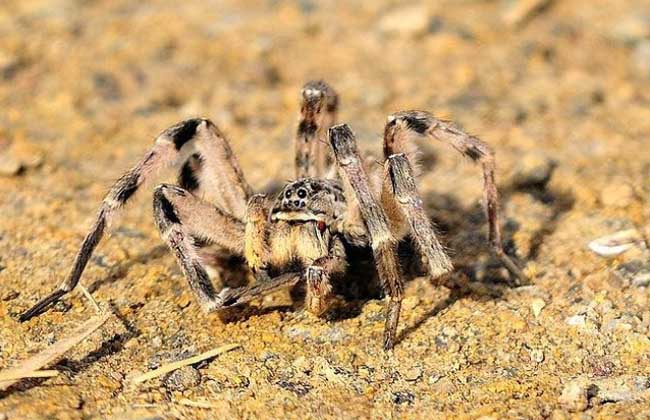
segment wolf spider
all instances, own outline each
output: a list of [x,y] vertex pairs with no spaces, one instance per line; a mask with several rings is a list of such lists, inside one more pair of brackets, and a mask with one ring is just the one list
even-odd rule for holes
[[[417,154],[414,138],[425,137],[445,143],[482,166],[487,219],[489,223],[489,243],[493,252],[519,283],[527,282],[525,275],[504,252],[497,213],[498,200],[494,171],[494,153],[489,146],[451,124],[422,111],[403,111],[388,116],[384,132],[384,163],[380,166],[360,157],[354,135],[347,124],[334,125],[338,106],[338,95],[325,82],[308,82],[302,89],[301,116],[295,139],[295,181],[288,182],[273,201],[263,194],[254,194],[222,132],[208,119],[189,119],[167,129],[158,136],[152,149],[114,184],[102,202],[90,233],[85,237],[69,275],[56,290],[20,316],[20,321],[25,321],[41,313],[76,286],[91,255],[120,209],[163,168],[174,165],[180,168],[177,186],[162,183],[153,192],[153,214],[162,238],[173,253],[201,307],[209,313],[245,303],[279,289],[301,284],[305,289],[305,308],[319,316],[326,312],[333,296],[332,279],[344,276],[349,262],[346,255],[351,246],[371,248],[383,290],[388,298],[383,348],[390,349],[394,346],[403,293],[403,279],[397,255],[398,242],[410,235],[426,262],[429,275],[436,278],[452,270],[452,263],[438,240],[416,188],[413,165]],[[199,256],[197,242],[213,244],[230,253],[244,258],[257,281],[253,285],[216,291]],[[208,202],[200,197],[210,194],[217,202]]]

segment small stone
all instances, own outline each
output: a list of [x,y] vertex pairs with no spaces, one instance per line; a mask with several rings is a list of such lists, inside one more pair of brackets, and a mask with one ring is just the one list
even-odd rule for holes
[[394,404],[400,405],[405,404],[411,404],[415,401],[415,397],[411,392],[407,391],[398,391],[400,392],[395,392],[393,393],[393,397],[392,399]]
[[616,40],[625,44],[634,44],[645,38],[650,38],[650,15],[635,12],[618,21],[611,30],[610,35]]
[[590,385],[588,381],[582,378],[570,381],[566,384],[559,398],[559,403],[567,410],[573,412],[580,412],[586,410],[589,404],[589,389]]
[[414,366],[402,371],[400,371],[401,376],[407,381],[415,381],[419,380],[422,376],[423,373],[421,368],[416,366]]
[[538,187],[542,188],[547,185],[557,164],[554,160],[546,156],[536,153],[527,153],[519,160],[514,170],[513,182],[517,187],[522,188]]
[[584,326],[586,323],[586,319],[585,315],[575,315],[565,319],[565,323],[572,326]]
[[633,202],[635,195],[633,188],[629,184],[622,182],[615,182],[604,187],[601,193],[601,203],[605,206],[610,207],[623,208],[628,206]]
[[21,163],[13,157],[5,153],[0,153],[0,175],[10,176],[17,175],[21,171],[22,167]]
[[594,401],[600,404],[606,403],[626,401],[630,401],[638,399],[647,393],[650,388],[650,377],[646,376],[624,375],[613,378],[607,378],[599,380],[594,383],[597,389]]
[[545,356],[543,350],[535,348],[529,350],[530,357],[533,362],[538,363],[542,363],[544,360]]
[[619,265],[615,270],[616,275],[629,282],[632,286],[639,287],[646,287],[650,286],[650,264],[640,260],[632,260],[632,261]]
[[163,383],[166,389],[170,391],[176,391],[181,392],[199,385],[201,381],[201,375],[198,370],[191,366],[185,366],[172,372],[163,379]]
[[542,310],[546,305],[546,303],[543,299],[537,298],[531,302],[531,311],[533,315],[537,318],[540,314]]
[[402,36],[413,36],[420,35],[426,32],[428,28],[430,20],[429,13],[427,7],[416,5],[414,6],[406,6],[393,9],[386,13],[379,21],[379,30],[384,33]]

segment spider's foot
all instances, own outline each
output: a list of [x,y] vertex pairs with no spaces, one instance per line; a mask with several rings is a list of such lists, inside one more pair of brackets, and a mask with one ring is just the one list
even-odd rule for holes
[[45,312],[49,306],[57,302],[61,297],[67,293],[65,290],[58,289],[46,297],[41,300],[31,308],[23,313],[18,318],[19,322],[25,322],[29,320],[34,317],[38,316]]

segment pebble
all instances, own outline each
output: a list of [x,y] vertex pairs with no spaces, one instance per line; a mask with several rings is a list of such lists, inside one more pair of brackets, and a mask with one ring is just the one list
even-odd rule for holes
[[589,403],[598,404],[636,400],[648,395],[650,388],[650,377],[646,376],[626,375],[617,377],[594,380],[584,377],[577,378],[567,383],[564,387],[559,399],[560,404],[566,409],[573,412],[585,411],[589,407]]
[[565,323],[572,326],[584,326],[586,323],[586,319],[585,315],[575,315],[565,319]]
[[400,405],[405,404],[411,404],[415,401],[415,397],[411,392],[407,391],[398,391],[400,392],[395,392],[393,393],[393,397],[392,399],[394,404]]
[[414,366],[401,371],[400,370],[400,375],[407,381],[415,381],[419,380],[422,376],[423,372],[421,367]]
[[638,13],[632,13],[616,23],[610,32],[610,36],[615,40],[625,44],[633,44],[645,38],[650,38],[650,15]]
[[197,369],[191,366],[185,366],[172,372],[164,378],[163,383],[166,389],[170,391],[176,391],[181,392],[195,387],[201,383],[201,375]]
[[396,8],[391,10],[381,17],[378,25],[379,29],[382,33],[401,36],[413,36],[420,35],[426,32],[428,28],[430,19],[428,11],[426,7],[418,5],[407,6]]
[[604,187],[601,193],[600,199],[602,204],[607,207],[625,208],[633,202],[635,195],[633,188],[629,184],[622,182],[615,182]]
[[542,310],[546,305],[546,303],[543,299],[537,298],[531,302],[531,311],[533,315],[537,318],[540,314]]
[[578,379],[569,382],[565,385],[558,401],[567,410],[573,412],[578,412],[586,410],[589,404],[589,383],[584,379]]
[[619,265],[615,270],[616,275],[617,275],[630,284],[635,287],[646,287],[650,286],[650,263],[639,260],[635,260]]

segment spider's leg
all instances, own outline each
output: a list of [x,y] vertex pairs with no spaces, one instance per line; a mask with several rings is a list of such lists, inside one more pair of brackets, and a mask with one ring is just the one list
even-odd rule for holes
[[384,153],[386,158],[393,154],[404,153],[411,159],[415,149],[411,139],[417,136],[426,136],[449,145],[466,157],[481,165],[483,173],[485,209],[489,225],[489,242],[491,249],[495,255],[514,277],[519,284],[525,284],[530,281],[522,271],[503,250],[502,240],[498,214],[498,193],[495,180],[495,159],[493,150],[485,143],[475,137],[464,132],[450,122],[440,120],[423,111],[404,111],[389,116],[384,133]]
[[212,283],[199,257],[194,241],[198,237],[205,238],[237,253],[243,253],[244,224],[234,217],[225,213],[216,207],[199,199],[181,188],[164,184],[157,187],[154,192],[153,208],[155,221],[162,238],[173,253],[200,305],[207,312],[214,310],[218,305],[219,301]]
[[295,172],[296,178],[315,177],[323,177],[332,161],[324,141],[328,128],[334,124],[338,107],[338,97],[335,91],[323,81],[310,81],[303,86],[302,93],[301,113],[295,139]]
[[226,309],[249,302],[284,288],[288,288],[298,283],[301,279],[300,273],[292,272],[286,273],[273,278],[269,278],[264,271],[259,271],[256,275],[257,280],[256,284],[250,286],[237,288],[226,288],[222,289],[217,298],[217,306],[213,309]]
[[392,224],[403,224],[410,229],[420,251],[426,257],[430,274],[433,278],[437,278],[453,269],[452,263],[437,238],[434,229],[427,215],[417,190],[413,171],[408,159],[404,154],[390,155],[386,162],[386,172],[385,181],[382,191],[382,201]]
[[372,194],[368,177],[362,165],[358,152],[354,135],[347,125],[343,124],[329,128],[329,140],[332,147],[340,175],[348,189],[352,190],[359,205],[359,209],[369,235],[382,286],[389,296],[388,311],[386,319],[384,342],[384,348],[388,350],[394,346],[403,294],[403,281],[397,257],[397,241],[391,233],[385,212]]
[[310,312],[319,316],[325,313],[330,305],[333,291],[331,281],[332,276],[341,275],[346,271],[347,267],[345,247],[339,237],[334,237],[332,241],[328,255],[317,259],[309,266],[305,270],[304,274],[306,285],[305,308]]
[[[189,119],[167,129],[158,136],[152,149],[131,169],[118,179],[103,200],[91,229],[85,238],[75,258],[71,272],[55,291],[18,317],[21,322],[26,321],[44,312],[46,308],[74,289],[78,282],[94,250],[119,212],[146,183],[156,179],[160,171],[174,165],[182,165],[180,180],[182,185],[192,184],[194,191],[200,192],[211,183],[219,184],[223,192],[222,206],[237,216],[242,213],[250,190],[234,157],[226,141],[213,123],[204,119]],[[207,176],[199,176],[193,172],[198,165],[202,165],[201,171]]]

